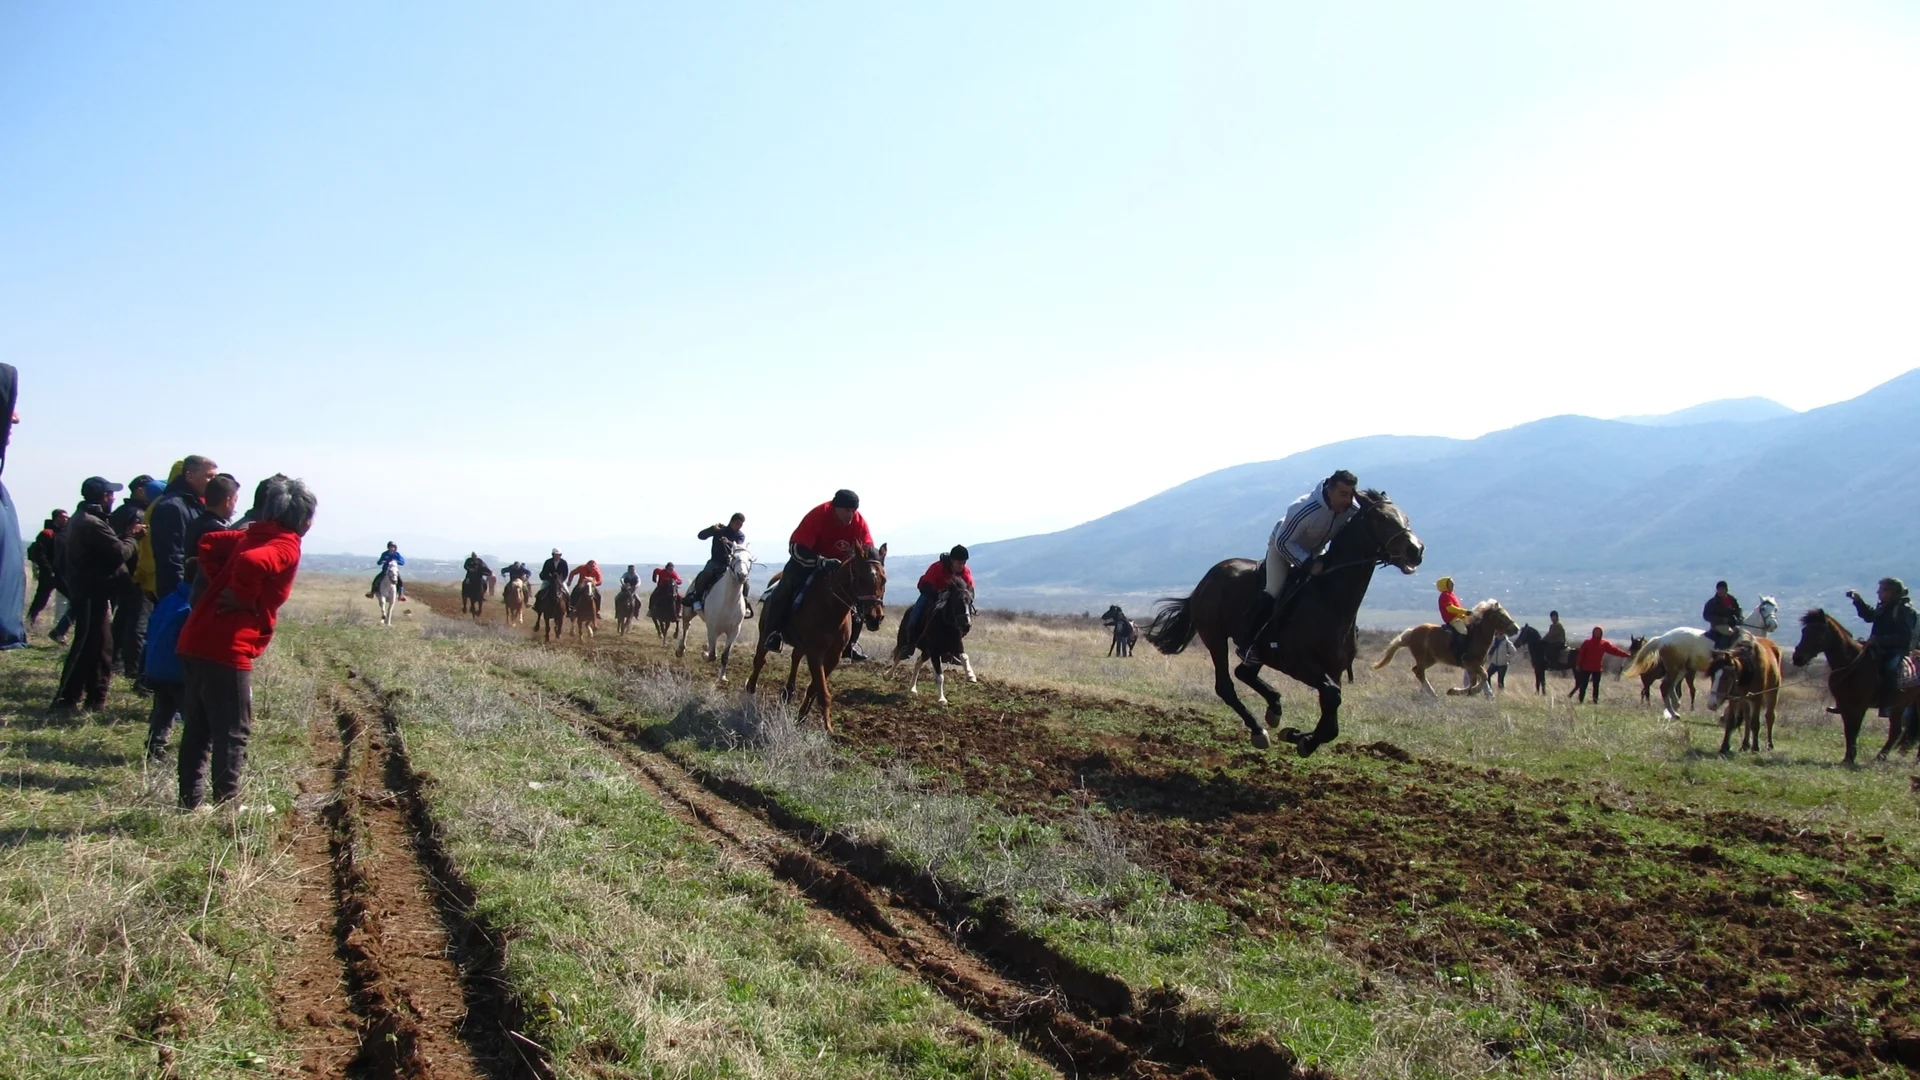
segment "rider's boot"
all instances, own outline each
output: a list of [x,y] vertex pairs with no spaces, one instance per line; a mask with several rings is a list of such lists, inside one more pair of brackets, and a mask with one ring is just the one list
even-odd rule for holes
[[1261,663],[1263,654],[1261,644],[1268,635],[1275,605],[1274,598],[1262,590],[1249,610],[1240,636],[1243,643],[1238,654],[1243,663],[1255,664]]

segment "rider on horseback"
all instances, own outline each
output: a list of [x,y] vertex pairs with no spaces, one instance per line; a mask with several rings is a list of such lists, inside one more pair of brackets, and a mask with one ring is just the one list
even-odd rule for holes
[[487,576],[492,576],[493,572],[486,562],[478,556],[476,552],[472,552],[463,565],[464,572],[469,576],[477,574]]
[[624,591],[632,591],[637,589],[640,579],[634,564],[630,564],[622,575],[620,581]]
[[917,639],[919,626],[950,586],[956,576],[964,580],[970,590],[975,588],[974,579],[968,566],[969,552],[965,546],[957,544],[947,553],[941,555],[928,568],[918,581],[918,598],[907,613],[901,639],[904,643],[896,648],[894,659],[899,662],[912,655],[913,644]]
[[656,586],[666,583],[672,587],[676,587],[681,584],[683,580],[672,562],[668,562],[664,566],[656,568],[651,572],[651,580]]
[[[366,594],[367,598],[374,598],[380,581],[385,574],[389,563],[403,567],[406,563],[405,557],[398,551],[396,542],[390,541],[376,561],[380,569]],[[404,581],[395,570],[396,600],[406,601]]]
[[792,611],[804,597],[807,582],[816,571],[833,569],[865,548],[873,546],[873,538],[866,521],[859,511],[859,496],[850,490],[840,488],[831,499],[810,510],[790,536],[789,558],[773,590],[766,599],[762,614],[762,634],[764,649],[777,652],[781,645],[781,633]]
[[[733,549],[747,543],[742,529],[745,519],[743,514],[734,513],[725,525],[717,523],[702,530],[697,535],[697,539],[711,541],[710,558],[698,573],[685,594],[696,612],[703,607],[705,596],[719,576],[725,571]],[[746,617],[753,617],[750,601],[746,607]],[[743,585],[743,594],[747,588]]]
[[1853,602],[1859,616],[1872,624],[1861,661],[1877,663],[1880,668],[1880,707],[1882,716],[1886,716],[1891,701],[1898,693],[1902,661],[1914,649],[1920,628],[1920,619],[1912,605],[1906,588],[1899,578],[1887,577],[1878,582],[1877,606],[1869,606],[1857,591],[1849,590],[1846,594]]
[[1454,590],[1454,581],[1449,575],[1437,579],[1436,586],[1440,591],[1438,605],[1442,623],[1449,632],[1449,641],[1456,663],[1464,659],[1468,643],[1468,621],[1472,612],[1463,606]]
[[523,561],[517,560],[505,567],[502,574],[508,582],[519,580],[523,582],[530,581],[533,576],[533,572]]
[[1251,664],[1261,656],[1260,642],[1274,642],[1284,610],[1279,605],[1292,570],[1304,567],[1308,577],[1321,573],[1319,557],[1339,530],[1356,514],[1357,476],[1344,469],[1335,471],[1311,491],[1294,501],[1270,534],[1265,564],[1266,586],[1248,615],[1241,659]]
[[585,563],[572,570],[565,581],[570,585],[576,577],[581,584],[592,583],[596,612],[600,611],[600,602],[599,589],[603,582],[603,578],[595,560],[590,559]]
[[1739,601],[1729,593],[1728,583],[1723,580],[1717,582],[1715,594],[1703,605],[1702,617],[1707,626],[1706,635],[1717,649],[1728,649],[1738,640],[1740,633],[1739,627],[1745,620]]

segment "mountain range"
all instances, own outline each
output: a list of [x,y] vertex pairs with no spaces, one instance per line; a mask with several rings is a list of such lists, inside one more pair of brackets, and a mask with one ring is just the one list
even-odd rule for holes
[[1811,605],[1841,606],[1845,588],[1868,590],[1881,575],[1917,575],[1914,537],[1920,526],[1920,441],[1911,432],[1920,412],[1920,368],[1850,400],[1800,413],[1760,397],[1714,402],[1664,416],[1604,420],[1572,415],[1552,417],[1468,440],[1381,435],[1334,443],[1271,461],[1234,466],[1204,475],[1108,515],[1058,532],[971,546],[983,605],[1050,610],[1097,610],[1117,601],[1141,614],[1155,597],[1186,594],[1211,564],[1230,556],[1259,557],[1274,523],[1291,501],[1338,467],[1358,472],[1364,486],[1384,489],[1406,510],[1428,553],[1418,576],[1378,573],[1361,618],[1364,626],[1391,626],[1432,616],[1435,575],[1451,574],[1467,599],[1499,598],[1518,616],[1540,622],[1553,607],[1578,626],[1599,622],[1621,632],[1694,623],[1717,578],[1725,578],[1746,605],[1774,594],[1787,614]]

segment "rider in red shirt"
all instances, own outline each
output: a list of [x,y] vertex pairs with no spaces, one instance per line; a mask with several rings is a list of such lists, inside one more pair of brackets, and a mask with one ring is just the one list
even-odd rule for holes
[[[795,602],[810,577],[817,569],[830,569],[851,558],[864,548],[873,547],[873,538],[866,521],[859,511],[859,496],[850,490],[841,489],[828,501],[810,510],[791,534],[789,548],[790,556],[773,591],[761,611],[763,644],[768,651],[777,651],[781,644],[780,634]],[[864,659],[850,640],[847,651],[849,658]],[[855,620],[856,640],[861,621]]]
[[657,585],[663,582],[670,582],[676,586],[683,583],[683,579],[674,568],[674,564],[670,562],[651,571],[651,580]]
[[603,584],[603,578],[595,560],[588,560],[587,562],[572,570],[567,579],[569,585],[577,578],[583,581],[590,581],[596,586]]
[[904,660],[910,656],[918,638],[921,622],[957,577],[965,582],[970,590],[975,588],[975,582],[968,565],[969,553],[965,545],[957,545],[932,563],[918,581],[919,596],[905,617],[905,624],[901,638],[902,644],[896,648],[895,661]]

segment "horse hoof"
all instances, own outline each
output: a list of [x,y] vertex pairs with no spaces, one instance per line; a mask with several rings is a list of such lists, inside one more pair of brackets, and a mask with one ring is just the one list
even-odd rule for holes
[[1297,744],[1301,741],[1302,736],[1298,729],[1293,727],[1284,727],[1274,733],[1282,740],[1290,744]]
[[1300,739],[1296,744],[1296,750],[1299,757],[1304,758],[1312,756],[1319,744],[1317,740],[1308,737]]
[[1270,747],[1270,737],[1266,728],[1252,728],[1250,733],[1252,745],[1257,749],[1266,749]]
[[936,699],[936,703],[942,705],[948,705],[948,701],[945,697],[940,697]]

